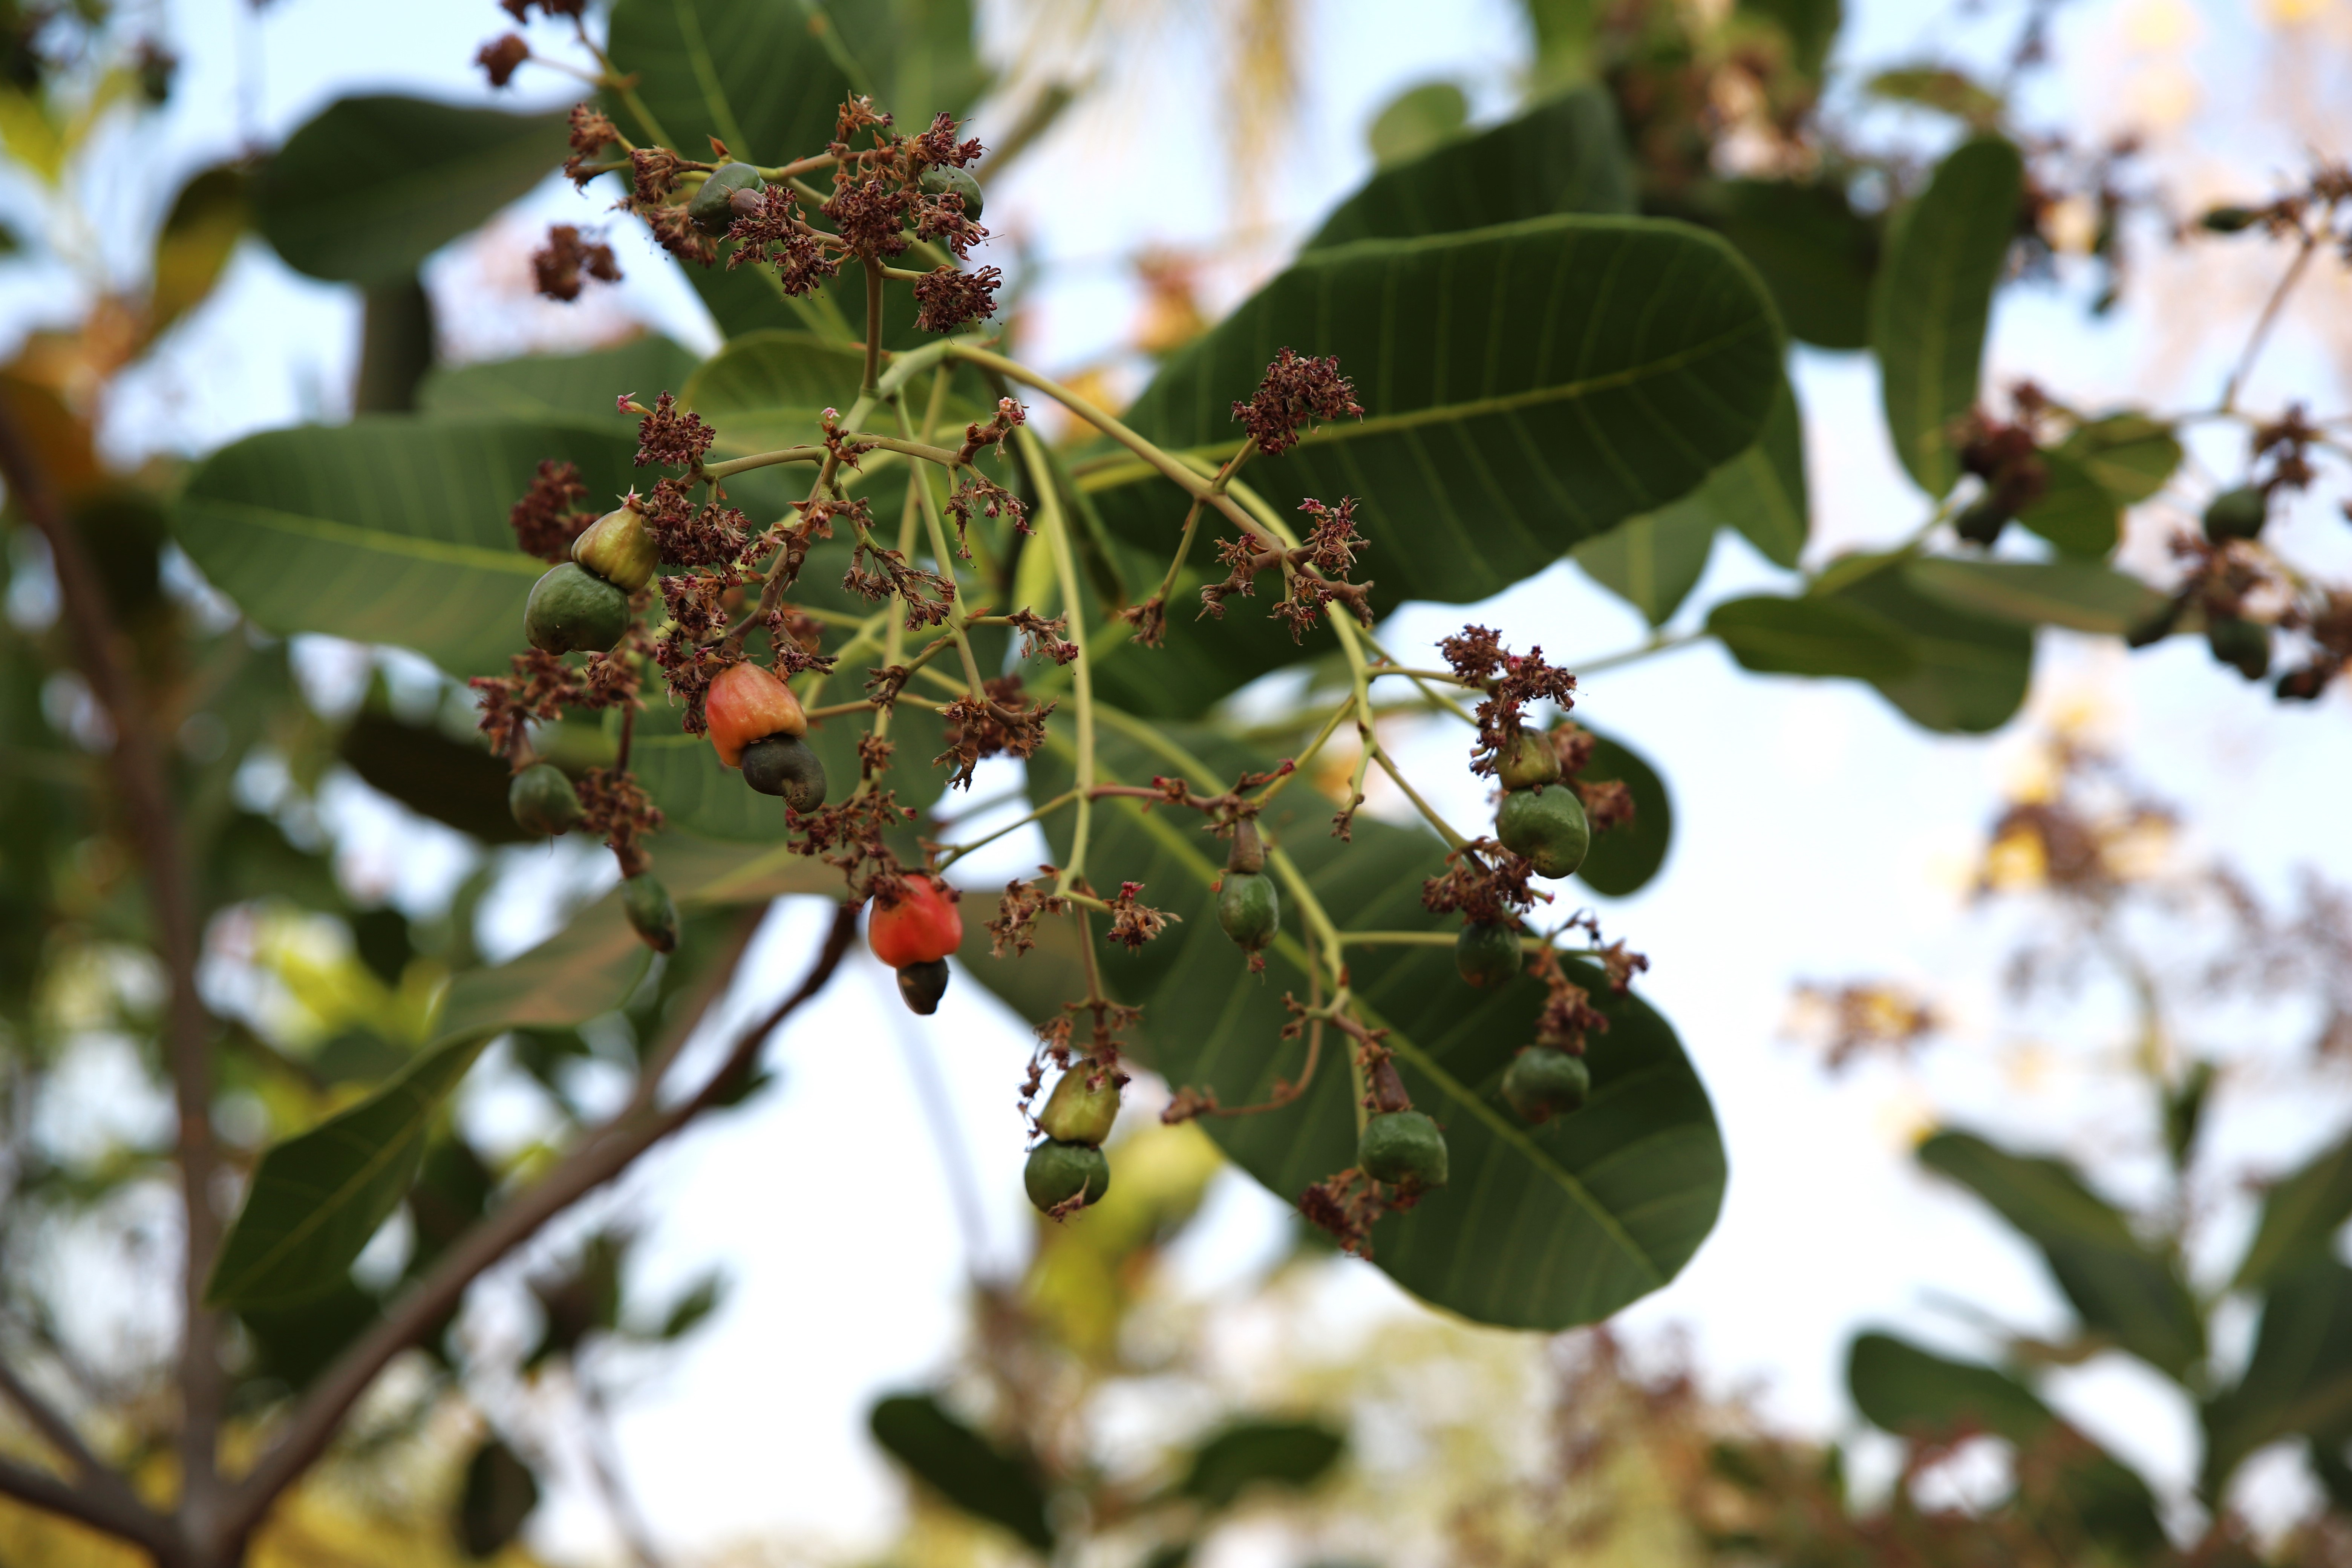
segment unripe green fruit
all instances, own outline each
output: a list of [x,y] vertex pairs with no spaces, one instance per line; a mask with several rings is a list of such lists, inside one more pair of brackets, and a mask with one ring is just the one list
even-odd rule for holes
[[944,958],[906,964],[897,970],[897,984],[906,1004],[916,1015],[927,1016],[935,1014],[950,981],[950,971]]
[[2221,492],[2210,502],[2201,518],[2206,537],[2216,543],[2231,539],[2250,540],[2259,536],[2267,520],[2268,501],[2264,491],[2257,487],[2246,486]]
[[527,832],[541,837],[562,835],[578,823],[583,812],[574,788],[564,773],[553,765],[541,762],[515,775],[509,785],[509,807],[515,822]]
[[796,813],[810,812],[824,804],[828,785],[822,762],[809,746],[797,736],[773,735],[750,744],[742,752],[740,767],[746,783],[757,792],[782,797],[788,808]]
[[961,196],[963,215],[967,219],[976,221],[982,211],[982,193],[975,178],[963,169],[948,165],[940,165],[924,171],[919,177],[920,187],[926,192],[936,195],[952,192]]
[[1554,784],[1561,777],[1559,755],[1548,737],[1520,728],[1497,761],[1497,778],[1505,791],[1518,791]]
[[1412,1194],[1444,1186],[1448,1177],[1448,1152],[1443,1134],[1432,1119],[1420,1111],[1407,1110],[1376,1114],[1368,1121],[1359,1141],[1358,1165],[1367,1175]]
[[2215,616],[2209,621],[2207,637],[2213,658],[2219,662],[2235,667],[2249,680],[2261,679],[2267,673],[2271,654],[2271,630],[2263,624],[2237,616]]
[[730,201],[737,191],[750,190],[755,192],[764,190],[764,183],[752,165],[740,162],[725,163],[711,174],[688,204],[688,219],[704,233],[714,237],[726,235],[734,218]]
[[1456,938],[1456,969],[1466,983],[1483,988],[1502,985],[1520,973],[1524,960],[1517,929],[1506,925],[1482,922],[1465,925]]
[[677,946],[678,923],[675,907],[664,885],[650,873],[639,873],[622,881],[623,909],[631,926],[647,945],[666,954]]
[[614,647],[626,632],[630,618],[627,597],[622,590],[572,562],[564,562],[546,573],[533,587],[526,605],[526,634],[532,647],[557,655],[576,651],[604,652]]
[[1996,542],[2013,515],[2011,508],[1996,496],[1987,495],[1974,501],[1962,511],[1955,521],[1955,531],[1963,541],[1989,548]]
[[658,563],[658,545],[640,512],[626,505],[599,518],[572,542],[572,560],[627,594],[634,594],[650,580]]
[[2209,231],[2219,234],[2234,234],[2245,230],[2257,221],[2260,215],[2252,209],[2238,205],[2220,205],[2208,210],[2199,220],[2201,226]]
[[1570,786],[1560,784],[1540,790],[1507,792],[1496,816],[1496,837],[1505,847],[1532,862],[1538,874],[1550,879],[1569,877],[1581,865],[1590,845],[1590,826],[1580,802]]
[[1037,1118],[1040,1126],[1050,1139],[1061,1143],[1097,1146],[1108,1136],[1120,1109],[1120,1090],[1113,1074],[1081,1060],[1064,1072]]
[[1089,1206],[1106,1194],[1110,1174],[1108,1161],[1097,1147],[1049,1141],[1030,1152],[1024,1173],[1024,1185],[1031,1201],[1041,1212],[1051,1212],[1076,1198],[1080,1200],[1080,1206]]
[[1535,1046],[1520,1052],[1507,1071],[1500,1086],[1503,1096],[1520,1118],[1534,1124],[1582,1109],[1591,1093],[1591,1072],[1581,1058],[1550,1046]]
[[1227,872],[1219,891],[1217,911],[1220,926],[1237,945],[1253,952],[1268,946],[1279,930],[1279,902],[1271,879],[1261,874]]

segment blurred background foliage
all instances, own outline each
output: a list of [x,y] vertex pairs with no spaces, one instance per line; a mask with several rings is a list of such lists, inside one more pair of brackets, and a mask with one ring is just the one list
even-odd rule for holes
[[[2203,1160],[2197,1129],[2219,1094],[2292,1094],[2352,1050],[2352,921],[2342,892],[2314,881],[2298,908],[2270,908],[2226,868],[2187,862],[2173,813],[2139,796],[2082,738],[2061,733],[1986,840],[1979,919],[2021,918],[2013,1003],[2062,1032],[2102,988],[2133,999],[2135,1043],[2105,1066],[2132,1123],[2111,1170],[2080,1170],[2003,1146],[1999,1127],[1923,1136],[1920,1160],[1987,1201],[2044,1260],[2079,1322],[2060,1341],[1979,1322],[1993,1360],[1958,1363],[1887,1331],[1853,1347],[1853,1404],[1902,1447],[1893,1482],[1857,1492],[1835,1442],[1781,1431],[1708,1386],[1674,1345],[1495,1335],[1433,1315],[1331,1348],[1315,1284],[1337,1262],[1310,1235],[1246,1290],[1202,1300],[1174,1287],[1165,1257],[1194,1224],[1219,1156],[1193,1130],[1134,1131],[1118,1148],[1119,1184],[1083,1226],[1043,1225],[1018,1276],[974,1280],[964,1347],[935,1383],[877,1405],[872,1436],[909,1474],[914,1508],[877,1563],[1113,1563],[1178,1568],[1223,1530],[1292,1563],[2041,1564],[2164,1561],[2220,1564],[2352,1562],[2352,1278],[2331,1247],[2352,1205],[2352,1143],[2280,1180]],[[424,1046],[452,978],[482,969],[476,916],[521,865],[498,768],[473,743],[462,694],[414,660],[379,660],[347,710],[313,701],[289,657],[200,583],[168,540],[172,462],[121,472],[101,459],[94,427],[110,385],[205,300],[242,237],[258,229],[294,264],[366,290],[366,337],[353,406],[398,411],[433,395],[434,319],[415,266],[539,177],[522,158],[355,268],[273,216],[291,176],[265,153],[198,173],[170,194],[137,268],[94,242],[92,137],[167,98],[173,62],[147,16],[75,6],[0,5],[0,141],[20,180],[7,233],[76,267],[89,288],[80,320],[33,332],[0,373],[0,398],[37,437],[124,624],[172,761],[209,931],[206,994],[225,1026],[219,1121],[234,1166],[356,1100]],[[143,1287],[169,1273],[169,1137],[157,1057],[158,964],[121,827],[97,781],[103,721],[69,666],[43,562],[21,528],[10,533],[0,659],[0,1356],[75,1412],[153,1496],[171,1490],[168,1292]],[[1831,350],[1861,346],[1889,206],[1925,166],[1852,141],[1819,112],[1841,16],[1833,0],[1759,0],[1729,6],[1527,0],[1526,102],[1597,87],[1622,129],[1638,209],[1718,229],[1757,266],[1798,339]],[[637,1560],[659,1562],[609,1454],[607,1347],[645,1366],[709,1318],[724,1280],[648,1300],[629,1287],[627,1231],[574,1237],[529,1279],[504,1334],[437,1336],[407,1360],[255,1547],[259,1565],[534,1561],[520,1542],[553,1428],[586,1432],[602,1497]],[[580,1134],[609,1081],[697,1011],[697,970],[739,947],[779,879],[720,881],[732,858],[679,839],[661,851],[688,909],[689,939],[610,1009],[509,1035],[498,1068],[536,1095],[544,1132],[520,1149],[478,1148],[446,1116],[434,1129],[403,1218],[327,1311],[244,1318],[234,1405],[245,1440],[467,1226]],[[1147,67],[1154,31],[1199,24],[1162,0],[1011,5],[1001,157]],[[2199,1498],[2165,1500],[2042,1401],[2037,1377],[2117,1346],[2170,1380],[2206,1442]],[[1297,0],[1239,0],[1217,10],[1236,223],[1259,223],[1301,80]],[[446,909],[404,913],[358,876],[320,822],[318,792],[341,770],[478,846]],[[1944,1049],[1938,999],[1862,978],[1807,988],[1791,1016],[1832,1070],[1874,1057]],[[2124,268],[2120,148],[2043,141],[2033,149],[2050,223],[2020,237]],[[2027,12],[2009,76],[1926,67],[1874,75],[1860,94],[1986,129],[2042,45],[2040,7]],[[985,82],[960,6],[897,5],[900,96],[971,102]],[[1366,129],[1377,163],[1396,167],[1478,135],[1464,85],[1434,80],[1402,92]],[[2260,1542],[2224,1504],[2237,1468],[2275,1442],[2297,1444],[2319,1489],[2309,1514]],[[1131,348],[1165,357],[1211,325],[1198,258],[1162,253],[1138,263],[1149,294]],[[111,1563],[137,1554],[0,1500],[0,1563]],[[2189,1265],[2221,1197],[2260,1177],[2268,1196],[2254,1237],[2221,1277]],[[2261,1314],[2242,1377],[2216,1358],[2219,1316]],[[1677,600],[1596,559],[1595,576],[1661,621]],[[590,878],[559,863],[550,923],[589,900]],[[549,748],[567,768],[602,760],[601,735]],[[40,1454],[34,1433],[0,1425],[9,1453]]]

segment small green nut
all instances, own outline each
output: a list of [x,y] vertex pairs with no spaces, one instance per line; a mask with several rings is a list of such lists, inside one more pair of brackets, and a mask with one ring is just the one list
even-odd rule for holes
[[2200,226],[2210,232],[2220,234],[2235,234],[2251,227],[2262,216],[2255,210],[2241,205],[2218,205],[2208,210],[2200,217]]
[[535,837],[552,837],[563,834],[579,823],[583,811],[571,781],[562,771],[551,763],[539,763],[514,775],[509,786],[509,808],[516,824]]
[[2014,514],[2009,505],[1998,496],[1986,495],[1974,501],[1962,510],[1955,522],[1956,532],[1963,541],[1989,549],[1997,542]]
[[1110,1173],[1108,1160],[1097,1146],[1048,1140],[1031,1152],[1024,1172],[1024,1187],[1033,1205],[1044,1213],[1067,1212],[1069,1206],[1090,1206],[1107,1194]]
[[573,542],[571,558],[587,570],[629,595],[646,585],[659,563],[659,545],[635,506],[625,504],[592,523]]
[[2247,680],[2262,679],[2268,672],[2271,656],[2271,634],[2268,626],[2239,616],[2221,616],[2210,618],[2207,632],[2209,646],[2216,662],[2235,667]]
[[1538,1124],[1583,1108],[1591,1094],[1591,1073],[1583,1059],[1551,1046],[1538,1045],[1520,1051],[1506,1072],[1500,1088],[1505,1100],[1523,1121]]
[[1376,1114],[1368,1121],[1360,1138],[1357,1164],[1368,1176],[1395,1186],[1409,1194],[1443,1187],[1448,1179],[1448,1152],[1443,1133],[1428,1116],[1413,1110]]
[[765,189],[764,183],[752,165],[736,161],[722,165],[708,177],[688,204],[688,218],[703,233],[715,237],[725,236],[736,216],[731,205],[732,198],[739,191],[761,192]]
[[903,1000],[910,1010],[919,1016],[929,1016],[935,1014],[950,982],[950,971],[944,958],[904,965],[897,971],[897,983]]
[[642,872],[624,879],[621,889],[625,915],[641,940],[658,952],[673,952],[677,942],[678,921],[675,906],[664,885],[649,873]]
[[823,805],[829,785],[822,761],[801,738],[779,733],[751,743],[741,752],[740,768],[746,783],[756,792],[782,797],[789,810],[805,814]]
[[1115,1073],[1081,1060],[1064,1072],[1038,1117],[1038,1123],[1049,1138],[1059,1143],[1097,1146],[1108,1136],[1120,1109],[1120,1089]]
[[1279,930],[1279,900],[1271,879],[1263,874],[1227,872],[1218,895],[1217,914],[1219,924],[1228,937],[1245,951],[1257,952],[1271,943]]
[[2252,540],[2260,534],[2267,520],[2268,503],[2266,493],[2260,487],[2243,486],[2220,493],[2209,503],[2202,516],[2203,531],[2209,541],[2218,543],[2227,540]]
[[559,655],[576,651],[606,652],[618,644],[627,630],[630,619],[627,596],[621,589],[572,562],[564,562],[540,577],[528,598],[525,619],[527,638],[535,648]]
[[1560,765],[1558,753],[1548,737],[1522,728],[1517,731],[1497,761],[1497,779],[1506,791],[1518,791],[1551,785],[1560,778]]
[[982,210],[982,193],[975,178],[963,169],[949,165],[940,165],[924,171],[919,177],[920,187],[927,193],[936,195],[953,193],[961,196],[963,215],[968,220],[977,221]]
[[1560,784],[1546,789],[1507,792],[1504,797],[1496,816],[1496,837],[1506,847],[1531,861],[1538,874],[1551,879],[1572,875],[1585,859],[1591,834],[1583,807],[1572,788]]
[[1464,981],[1475,987],[1489,988],[1502,985],[1519,973],[1524,961],[1519,933],[1515,927],[1496,923],[1475,922],[1465,925],[1457,936],[1455,956],[1457,970]]

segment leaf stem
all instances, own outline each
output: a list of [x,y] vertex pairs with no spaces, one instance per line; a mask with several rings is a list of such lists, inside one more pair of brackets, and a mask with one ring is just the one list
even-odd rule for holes
[[1066,892],[1083,874],[1092,825],[1091,792],[1097,778],[1095,712],[1084,604],[1079,593],[1075,553],[1047,452],[1034,430],[1023,424],[1014,433],[1037,494],[1040,529],[1052,550],[1071,640],[1079,649],[1074,663],[1074,703],[1076,749],[1076,783],[1079,792],[1069,862],[1057,874],[1055,892]]

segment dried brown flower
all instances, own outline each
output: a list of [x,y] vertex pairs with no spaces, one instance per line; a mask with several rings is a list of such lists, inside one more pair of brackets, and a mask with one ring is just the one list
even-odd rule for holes
[[1360,418],[1365,411],[1353,399],[1352,382],[1339,374],[1337,357],[1319,359],[1300,356],[1286,346],[1279,351],[1251,400],[1232,405],[1233,417],[1243,422],[1260,450],[1270,456],[1279,455],[1297,444],[1302,432],[1313,424],[1350,416]]

